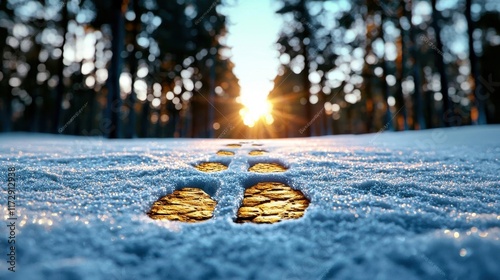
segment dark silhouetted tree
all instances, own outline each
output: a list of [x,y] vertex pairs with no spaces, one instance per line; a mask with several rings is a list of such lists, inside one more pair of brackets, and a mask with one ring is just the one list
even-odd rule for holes
[[436,47],[435,56],[436,66],[440,76],[441,92],[442,96],[443,108],[443,114],[444,126],[450,126],[451,124],[449,120],[452,119],[454,112],[450,101],[448,89],[449,87],[447,70],[446,69],[446,65],[444,61],[444,53],[443,44],[441,36],[441,13],[437,9],[437,0],[431,0],[432,6],[432,25],[434,30],[436,42]]

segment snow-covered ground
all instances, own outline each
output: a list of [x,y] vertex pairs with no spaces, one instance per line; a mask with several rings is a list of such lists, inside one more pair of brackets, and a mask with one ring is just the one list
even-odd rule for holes
[[[441,129],[416,132],[387,133],[278,140],[187,140],[163,139],[135,140],[106,140],[98,138],[19,134],[0,135],[1,197],[3,223],[8,224],[7,193],[8,167],[16,167],[16,235],[16,273],[9,272],[6,253],[9,245],[7,226],[2,224],[0,232],[0,279],[301,279],[499,279],[500,267],[500,126]],[[303,218],[272,224],[238,224],[234,222],[245,188],[264,181],[283,182],[301,191],[312,201]],[[187,186],[202,188],[218,202],[212,220],[191,224],[151,220],[146,214],[154,201],[178,188]],[[285,173],[255,174],[246,171],[250,164],[263,161],[278,162],[290,168]],[[229,169],[218,173],[201,173],[192,165],[209,159],[229,163]],[[216,152],[226,144],[247,141],[232,157],[215,156]],[[268,154],[256,157],[247,155],[254,147],[249,143],[261,143]]]

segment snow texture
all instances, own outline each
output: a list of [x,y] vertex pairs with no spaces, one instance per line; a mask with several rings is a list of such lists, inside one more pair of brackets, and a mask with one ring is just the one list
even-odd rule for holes
[[[8,271],[6,261],[7,233],[5,224],[0,232],[0,279],[345,279],[500,279],[500,125],[428,130],[424,131],[274,140],[182,140],[170,139],[106,140],[101,138],[22,134],[0,135],[0,154],[2,186],[1,204],[3,221],[7,223],[7,166],[15,166],[17,179],[17,264],[15,273]],[[312,201],[303,218],[272,224],[238,224],[234,222],[245,188],[264,181],[281,182],[301,191]],[[212,220],[195,224],[152,220],[145,214],[159,197],[188,186],[202,188],[218,202]],[[269,174],[249,173],[248,166],[258,162],[278,162],[289,168],[286,172]],[[230,165],[226,171],[204,174],[192,166],[204,161],[217,161]],[[249,156],[248,151],[261,148],[270,152],[262,156]],[[220,149],[236,151],[233,157],[215,155]],[[240,148],[226,148],[225,144],[247,142]],[[255,148],[251,143],[264,144]]]

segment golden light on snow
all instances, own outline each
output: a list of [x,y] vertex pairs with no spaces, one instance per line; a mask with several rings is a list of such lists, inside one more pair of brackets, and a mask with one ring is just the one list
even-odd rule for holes
[[241,144],[233,143],[231,144],[227,144],[226,146],[230,148],[238,148],[242,146]]
[[285,184],[276,182],[261,182],[245,190],[244,197],[241,207],[238,209],[236,223],[243,223],[249,222],[256,223],[275,223],[284,220],[297,219],[302,217],[310,202],[301,191],[293,189]]
[[216,154],[222,156],[233,156],[234,154],[234,152],[230,151],[223,150],[219,150]]
[[263,155],[267,153],[267,151],[263,150],[253,150],[248,153],[248,154],[252,156],[256,156]]
[[267,173],[280,172],[284,172],[288,169],[287,168],[277,163],[258,163],[256,164],[255,164],[248,169],[248,171],[260,173]]
[[221,163],[215,162],[204,162],[195,166],[196,169],[203,172],[217,172],[225,170],[228,168],[227,166]]
[[170,194],[162,197],[155,202],[148,213],[149,217],[156,220],[171,220],[185,222],[200,222],[212,218],[215,207],[217,202],[211,198],[208,194],[201,189],[197,188],[188,187],[180,190],[176,190]]

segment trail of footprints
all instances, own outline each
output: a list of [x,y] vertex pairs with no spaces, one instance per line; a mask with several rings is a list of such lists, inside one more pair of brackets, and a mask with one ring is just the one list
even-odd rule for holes
[[[309,204],[309,200],[304,195],[301,191],[293,189],[285,184],[277,182],[260,182],[255,185],[250,187],[245,190],[244,197],[242,204],[238,210],[235,222],[240,223],[252,222],[253,223],[275,223],[283,220],[292,219],[297,219],[303,216],[305,211]],[[217,203],[205,192],[198,188],[186,187],[158,199],[153,205],[147,214],[153,219],[162,220],[172,220],[184,222],[199,222],[207,220],[213,217],[213,212]],[[286,172],[287,168],[277,163],[256,163],[247,170],[250,172],[263,173]],[[219,172],[227,169],[229,167],[219,162],[203,162],[194,167],[202,172]],[[242,147],[242,144],[227,144],[227,150],[219,150],[216,154],[220,156],[234,156],[235,152],[228,150]],[[249,152],[249,156],[258,156],[267,154],[268,152],[262,149],[255,149]],[[252,144],[252,146],[263,146],[260,144]]]

